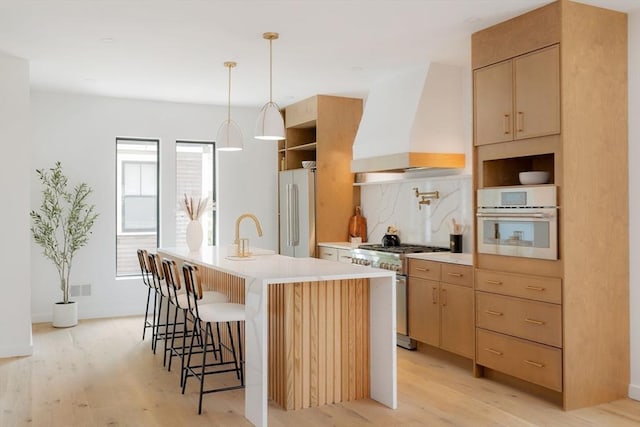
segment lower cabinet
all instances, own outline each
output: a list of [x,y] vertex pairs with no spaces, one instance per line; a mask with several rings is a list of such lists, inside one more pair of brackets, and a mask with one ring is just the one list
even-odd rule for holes
[[526,275],[480,269],[476,269],[476,364],[484,366],[559,392],[563,391],[562,374],[563,341],[562,332],[562,284],[560,278]]
[[447,350],[465,357],[472,358],[474,349],[474,325],[473,310],[472,267],[462,265],[410,259],[410,274],[407,285],[408,309],[408,325],[409,335],[415,340]]
[[333,246],[319,245],[318,258],[327,260],[336,261],[347,263],[352,263],[351,250],[349,249],[339,248]]

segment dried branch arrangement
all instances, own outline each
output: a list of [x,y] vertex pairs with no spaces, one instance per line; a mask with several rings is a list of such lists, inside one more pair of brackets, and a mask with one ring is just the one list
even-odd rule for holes
[[188,197],[184,193],[184,208],[190,220],[198,220],[202,215],[206,209],[208,201],[208,197],[203,198],[205,199],[198,198],[194,201],[194,197]]

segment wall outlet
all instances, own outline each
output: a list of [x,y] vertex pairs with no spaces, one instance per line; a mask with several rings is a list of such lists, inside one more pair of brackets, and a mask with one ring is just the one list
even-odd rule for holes
[[72,297],[87,296],[91,296],[91,284],[84,284],[80,285],[71,285],[70,288],[70,296]]

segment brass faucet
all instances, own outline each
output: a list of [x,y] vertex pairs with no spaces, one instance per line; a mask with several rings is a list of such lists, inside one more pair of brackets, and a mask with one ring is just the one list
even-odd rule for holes
[[239,246],[240,240],[240,225],[241,221],[245,218],[249,218],[253,220],[256,226],[257,232],[260,238],[263,234],[262,229],[260,223],[258,219],[254,214],[246,213],[239,216],[236,221],[235,226],[235,239],[234,243]]

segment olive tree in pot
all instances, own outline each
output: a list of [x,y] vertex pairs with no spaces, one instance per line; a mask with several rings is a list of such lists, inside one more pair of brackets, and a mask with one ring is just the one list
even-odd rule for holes
[[63,300],[54,304],[53,311],[53,327],[69,327],[77,324],[77,304],[69,300],[70,286],[69,278],[73,259],[78,249],[86,245],[91,234],[91,229],[98,215],[94,212],[95,206],[88,204],[87,199],[93,190],[85,183],[81,183],[70,189],[68,185],[68,179],[63,173],[61,163],[56,162],[54,167],[47,170],[41,169],[36,171],[42,186],[42,202],[39,209],[31,211],[32,225],[31,229],[34,239],[43,249],[44,256],[53,262],[59,274],[59,281],[63,296]]

